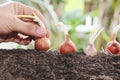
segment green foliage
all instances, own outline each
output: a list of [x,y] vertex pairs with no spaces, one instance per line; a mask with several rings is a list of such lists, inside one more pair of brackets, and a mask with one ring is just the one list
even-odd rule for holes
[[[85,34],[76,32],[77,31],[70,31],[69,34],[70,32],[71,39],[75,44],[77,46],[77,50],[82,52],[87,46],[88,44],[88,38],[89,36]],[[83,37],[84,36],[86,37]]]
[[120,41],[120,35],[119,37],[120,32],[120,30],[117,34],[119,34],[115,37],[118,37],[116,39],[119,43]]
[[[64,23],[65,22],[67,24],[71,25],[72,26],[76,26],[80,24],[84,24],[85,23],[85,19],[82,15],[80,11],[71,11],[73,12],[68,12],[67,14],[67,12],[64,14],[62,19]],[[73,17],[73,15],[74,15],[74,16]]]
[[57,8],[59,5],[60,4],[65,2],[65,0],[50,0],[51,4],[54,5],[54,8]]
[[88,15],[92,17],[93,18],[99,15],[99,14],[98,10],[95,10],[87,14]]
[[113,12],[116,8],[116,7],[120,6],[120,0],[112,0],[113,4],[112,2],[112,8],[111,6],[112,10]]
[[65,2],[64,11],[66,12],[70,12],[76,10],[81,10],[83,13],[84,9],[84,0],[66,0]]
[[108,42],[110,41],[110,36],[107,35],[106,32],[102,32],[102,36],[105,41]]

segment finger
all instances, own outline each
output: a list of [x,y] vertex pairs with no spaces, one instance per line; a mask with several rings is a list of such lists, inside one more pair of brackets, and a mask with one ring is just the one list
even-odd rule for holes
[[47,28],[47,32],[46,37],[49,38],[50,36],[50,32]]
[[0,38],[0,43],[5,41],[4,40],[3,38]]
[[18,15],[33,15],[34,12],[38,18],[39,17],[42,22],[43,22],[47,29],[47,23],[45,19],[39,11],[33,8],[20,3],[18,3],[18,7],[19,5],[18,10],[17,16]]
[[1,34],[0,33],[0,38],[5,40],[6,39],[12,38],[13,37],[17,35],[19,33],[15,32],[11,32],[13,33]]
[[16,18],[16,20],[13,26],[14,26],[14,30],[23,34],[25,34],[31,36],[40,37],[44,37],[47,33],[47,31],[43,28],[41,27],[37,24],[30,22],[31,23],[22,21],[20,19]]
[[28,38],[21,39],[19,43],[18,44],[24,45],[28,45],[32,40],[29,36]]
[[4,42],[10,42],[14,40],[13,36],[12,38],[4,39]]
[[15,38],[11,41],[22,45],[28,45],[32,40],[32,38],[30,37],[24,38],[18,35],[15,37],[13,37]]
[[1,38],[0,37],[0,42],[13,42],[23,45],[28,45],[32,40],[32,38],[30,37],[23,38],[22,36],[18,35],[17,36],[5,39]]
[[22,21],[27,22],[34,22],[33,19],[23,18],[21,18]]
[[39,11],[35,10],[34,11],[34,12],[38,18],[42,21],[46,28],[47,30],[47,21],[46,20]]
[[4,39],[3,38],[4,41],[2,42],[17,42],[18,43],[22,37],[19,37],[18,35],[10,38]]

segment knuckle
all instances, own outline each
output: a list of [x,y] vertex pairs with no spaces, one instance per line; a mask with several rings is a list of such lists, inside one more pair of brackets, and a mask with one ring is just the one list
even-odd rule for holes
[[34,13],[40,13],[37,9],[33,8],[32,8]]

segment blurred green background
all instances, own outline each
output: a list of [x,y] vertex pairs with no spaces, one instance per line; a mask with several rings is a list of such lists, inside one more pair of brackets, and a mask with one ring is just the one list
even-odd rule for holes
[[[94,44],[98,51],[99,51],[105,48],[105,45],[110,41],[111,31],[118,23],[119,25],[120,16],[119,18],[120,10],[120,0],[14,0],[12,1],[17,1],[35,8],[39,10],[44,16],[46,19],[48,23],[48,27],[51,32],[51,41],[52,45],[51,46],[51,50],[57,50],[60,45],[64,40],[64,37],[63,33],[60,29],[60,27],[54,25],[60,21],[64,22],[67,26],[68,27],[70,36],[72,41],[76,44],[78,52],[79,51],[83,51],[87,47],[89,39],[92,26],[96,24],[101,24],[101,27],[104,27],[104,31],[98,36]],[[28,44],[27,48],[34,48],[34,43],[33,43],[29,45]],[[3,3],[12,0],[0,0],[0,3]],[[23,46],[18,44],[16,48],[20,48]],[[119,39],[120,37],[118,35],[117,38],[118,42],[120,39]]]

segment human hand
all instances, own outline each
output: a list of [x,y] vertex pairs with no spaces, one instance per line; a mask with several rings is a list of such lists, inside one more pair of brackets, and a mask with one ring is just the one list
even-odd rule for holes
[[[30,43],[34,36],[35,37],[40,37],[49,36],[49,32],[47,28],[47,23],[44,17],[35,9],[27,6],[18,2],[6,2],[8,3],[1,4],[0,7],[0,42],[17,42],[15,43],[26,45]],[[30,19],[20,18],[22,19],[17,18],[16,15],[33,15],[34,12],[40,19],[44,24],[46,28],[47,29],[44,29],[38,25],[39,24]],[[27,38],[23,38],[20,34],[19,36],[19,33],[23,35],[28,36]]]

